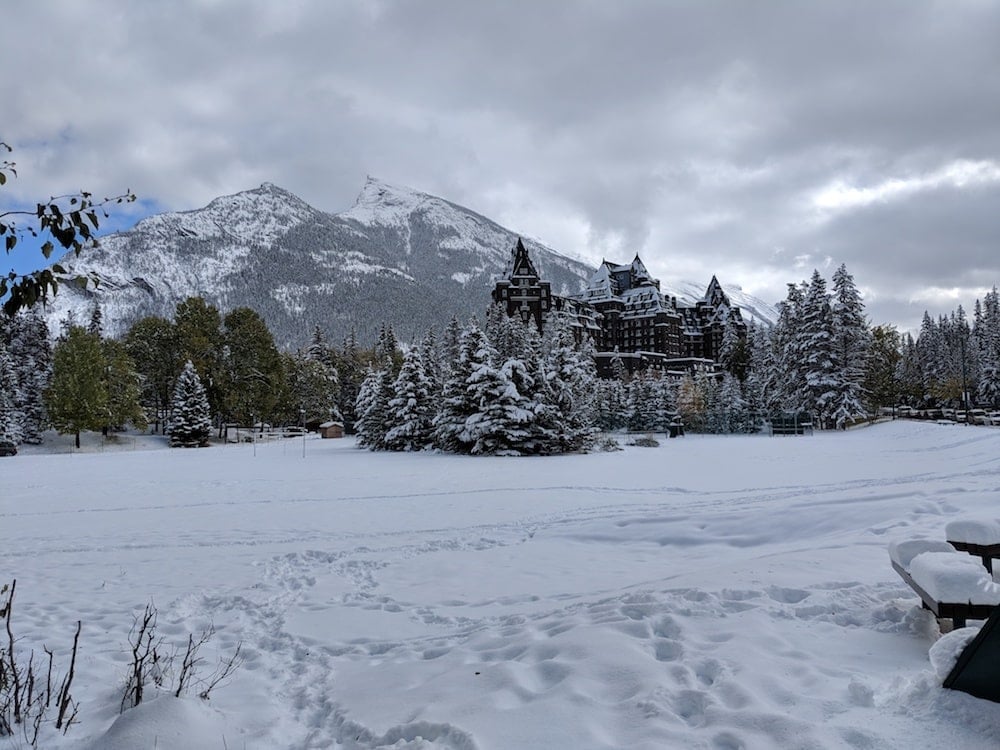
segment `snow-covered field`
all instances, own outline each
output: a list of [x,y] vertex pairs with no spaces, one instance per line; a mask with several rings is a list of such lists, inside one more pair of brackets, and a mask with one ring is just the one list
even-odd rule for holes
[[[13,626],[23,649],[51,647],[64,665],[78,618],[84,623],[73,693],[81,705],[78,723],[65,737],[46,735],[41,746],[57,748],[415,748],[436,749],[891,748],[938,747],[972,750],[1000,747],[1000,705],[942,689],[928,658],[938,627],[890,567],[886,547],[891,540],[917,536],[942,538],[947,520],[1000,514],[1000,429],[899,422],[849,432],[794,438],[690,436],[615,453],[522,459],[367,453],[347,440],[300,440],[193,450],[131,450],[23,455],[0,461],[0,580],[18,579]],[[246,662],[209,700],[158,698],[118,717],[128,635],[135,616],[151,601],[159,610],[159,634],[178,647],[212,623],[217,632],[204,651],[206,672],[242,640]]]

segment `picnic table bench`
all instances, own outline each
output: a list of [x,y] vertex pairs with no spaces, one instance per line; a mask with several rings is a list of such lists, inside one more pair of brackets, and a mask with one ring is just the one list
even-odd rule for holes
[[951,619],[953,629],[964,628],[968,619],[981,620],[987,619],[1000,603],[1000,585],[994,582],[990,573],[971,557],[956,554],[957,550],[949,543],[935,540],[914,539],[890,544],[889,553],[892,566],[900,576],[921,599],[923,608],[929,610],[939,619]]
[[986,570],[993,574],[993,559],[1000,559],[1000,522],[991,520],[971,519],[952,521],[946,525],[946,539],[956,550],[980,557]]

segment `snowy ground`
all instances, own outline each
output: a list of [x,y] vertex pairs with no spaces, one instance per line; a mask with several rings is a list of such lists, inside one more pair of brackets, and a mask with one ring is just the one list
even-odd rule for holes
[[[81,702],[80,721],[65,737],[46,736],[43,746],[58,748],[407,748],[441,749],[884,748],[942,747],[976,750],[1000,746],[1000,706],[942,689],[927,657],[938,627],[888,565],[888,541],[913,536],[941,538],[947,520],[1000,513],[1000,429],[899,422],[855,431],[798,438],[692,436],[616,453],[517,459],[367,453],[345,440],[296,440],[195,450],[131,450],[163,446],[156,438],[84,453],[33,453],[0,461],[0,580],[18,579],[14,624],[22,648],[49,646],[64,661],[78,618],[84,622],[73,694]],[[152,600],[160,611],[159,633],[177,645],[212,622],[217,633],[205,650],[208,667],[242,640],[247,662],[210,700],[159,698],[117,717],[131,618]]]

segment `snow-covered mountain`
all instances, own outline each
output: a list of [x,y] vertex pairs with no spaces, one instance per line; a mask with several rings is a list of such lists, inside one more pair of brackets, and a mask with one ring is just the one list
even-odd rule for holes
[[[372,341],[382,323],[391,324],[402,342],[420,338],[430,327],[442,328],[454,314],[461,320],[484,313],[496,278],[503,273],[518,235],[485,217],[443,199],[369,178],[351,210],[336,215],[320,211],[283,189],[267,183],[256,189],[216,199],[200,210],[160,214],[140,221],[134,228],[102,238],[101,247],[60,260],[72,275],[95,273],[101,277],[100,287],[83,290],[65,284],[46,311],[52,329],[71,309],[79,322],[86,322],[95,299],[101,303],[106,334],[119,336],[134,321],[149,314],[171,318],[178,301],[199,294],[224,313],[241,305],[253,308],[265,319],[280,345],[294,347],[304,344],[316,323],[338,344],[353,326],[363,344]],[[578,292],[594,269],[527,238],[523,239],[540,273],[560,295]],[[764,319],[774,320],[773,308],[731,287],[724,287],[736,304]],[[701,298],[708,280],[703,285],[663,283],[664,292],[689,301]]]

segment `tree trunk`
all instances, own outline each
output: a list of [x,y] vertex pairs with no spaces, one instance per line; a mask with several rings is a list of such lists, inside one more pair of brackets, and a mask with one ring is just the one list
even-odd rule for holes
[[76,449],[80,449],[81,444],[80,439],[80,432],[78,429],[75,433],[75,445]]

